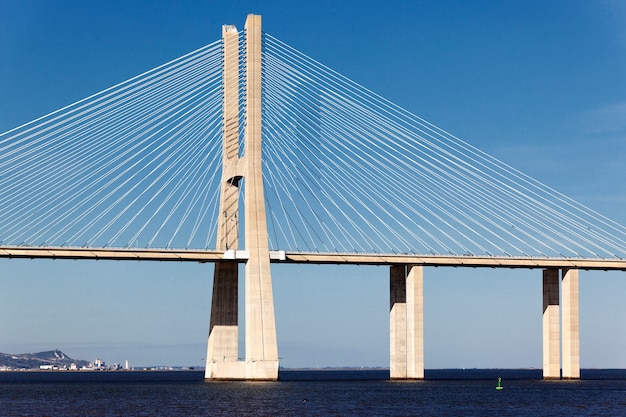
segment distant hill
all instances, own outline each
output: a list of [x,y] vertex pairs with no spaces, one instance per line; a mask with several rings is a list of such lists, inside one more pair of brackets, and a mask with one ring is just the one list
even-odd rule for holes
[[90,365],[88,361],[72,359],[59,350],[53,350],[49,351],[35,353],[13,354],[0,353],[0,367],[14,369],[39,369],[41,365],[51,365],[60,368],[69,368],[73,363],[79,368]]

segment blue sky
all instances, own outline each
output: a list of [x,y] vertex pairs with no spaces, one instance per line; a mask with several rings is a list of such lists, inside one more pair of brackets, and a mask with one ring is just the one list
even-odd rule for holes
[[[624,162],[626,155],[626,5],[620,1],[553,1],[546,3],[518,1],[322,1],[312,2],[114,1],[98,2],[0,0],[0,131],[4,131],[104,89],[220,38],[222,24],[235,24],[241,29],[248,13],[262,14],[265,31],[352,79],[535,178],[619,222],[626,225],[626,191]],[[201,365],[205,354],[210,305],[212,267],[208,265],[156,263],[0,260],[0,351],[14,353],[58,348],[73,357],[121,362],[127,359],[137,366],[158,364]],[[425,272],[425,367],[541,367],[541,271],[428,268]],[[380,267],[282,266],[273,269],[279,351],[283,366],[388,366],[388,269]],[[626,334],[624,330],[626,282],[623,272],[581,272],[581,367],[626,367]]]

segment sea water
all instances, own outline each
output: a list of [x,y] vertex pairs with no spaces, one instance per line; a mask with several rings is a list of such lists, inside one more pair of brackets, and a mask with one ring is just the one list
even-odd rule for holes
[[[0,372],[0,416],[267,416],[626,416],[626,370],[582,370],[582,380],[542,380],[540,370],[426,370],[426,380],[408,382],[390,381],[386,370],[325,370],[303,371],[281,371],[279,382],[203,382],[203,373],[198,371],[158,372]],[[503,390],[495,390],[498,377],[502,378]]]

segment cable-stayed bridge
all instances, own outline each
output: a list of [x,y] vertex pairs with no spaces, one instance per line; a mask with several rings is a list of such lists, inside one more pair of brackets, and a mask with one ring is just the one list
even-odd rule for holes
[[[362,87],[261,30],[260,17],[250,15],[244,31],[225,25],[221,40],[87,98],[0,135],[0,257],[168,260],[216,263],[206,376],[210,379],[277,379],[278,361],[269,263],[273,262],[390,264],[391,378],[423,378],[422,268],[429,265],[540,268],[544,270],[544,377],[560,376],[562,339],[563,377],[579,377],[578,328],[578,269],[626,269],[626,229]],[[246,263],[246,361],[238,361],[237,264]]]

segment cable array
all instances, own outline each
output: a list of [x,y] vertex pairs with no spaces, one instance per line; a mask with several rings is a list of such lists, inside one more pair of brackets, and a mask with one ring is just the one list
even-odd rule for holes
[[221,131],[222,63],[221,40],[0,135],[0,240],[2,245],[105,247],[208,248],[215,246],[217,209],[219,201],[218,187],[221,171]]
[[[341,75],[268,34],[263,34],[263,169],[270,249],[276,250],[318,252],[492,256],[626,258],[626,228],[555,191]],[[0,135],[0,245],[213,249],[216,243],[222,158],[222,43],[217,41],[147,72]],[[241,32],[239,78],[239,137],[242,142],[245,129],[245,34]],[[239,203],[244,205],[245,176]]]
[[264,83],[263,98],[265,179],[271,248],[297,251],[430,254],[436,255],[622,258],[626,255],[626,229],[390,102],[269,35],[264,34]]

